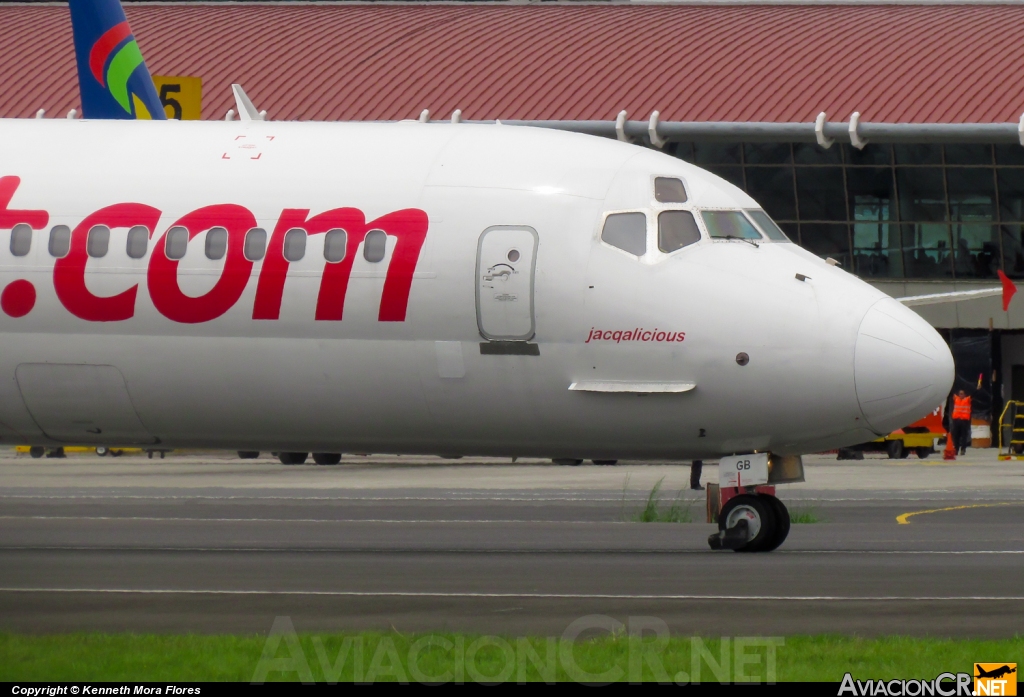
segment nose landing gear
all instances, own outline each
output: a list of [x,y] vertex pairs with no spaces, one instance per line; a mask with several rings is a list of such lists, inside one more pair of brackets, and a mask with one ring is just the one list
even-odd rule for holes
[[722,457],[719,464],[719,484],[709,483],[707,487],[708,523],[717,522],[719,531],[708,538],[709,547],[716,550],[728,549],[740,552],[767,552],[778,548],[789,534],[791,520],[787,508],[775,495],[775,484],[800,482],[804,481],[802,458],[798,456],[780,456],[763,453]]
[[729,549],[739,552],[765,552],[774,550],[782,544],[788,535],[790,528],[790,520],[789,513],[784,504],[773,495],[765,493],[745,493],[732,496],[723,506],[718,516],[719,532],[711,535],[708,539],[709,545],[713,550]]

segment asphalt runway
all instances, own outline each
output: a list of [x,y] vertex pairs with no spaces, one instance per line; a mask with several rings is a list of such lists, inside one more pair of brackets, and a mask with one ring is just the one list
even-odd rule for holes
[[[786,545],[769,555],[710,551],[705,539],[716,528],[705,523],[703,493],[686,490],[688,467],[661,463],[624,463],[614,467],[558,467],[539,461],[347,458],[338,467],[284,467],[269,458],[243,462],[226,455],[100,458],[83,455],[52,461],[0,453],[0,631],[267,632],[277,616],[289,616],[299,631],[378,629],[560,635],[581,618],[604,614],[626,623],[630,617],[658,617],[676,633],[732,636],[834,633],[1001,637],[1019,634],[1024,614],[1024,462],[996,463],[993,451],[978,451],[952,464],[936,460],[839,462],[827,457],[808,458],[808,483],[779,489],[789,508],[817,522],[794,525]],[[662,511],[675,503],[694,523],[640,523],[633,520],[660,479]],[[705,481],[715,480],[715,467],[705,468]]]

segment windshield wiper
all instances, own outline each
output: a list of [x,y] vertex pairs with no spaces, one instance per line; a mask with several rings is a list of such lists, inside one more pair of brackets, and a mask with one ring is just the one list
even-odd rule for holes
[[759,248],[759,245],[753,240],[747,238],[741,237],[734,235],[727,235],[720,238],[722,239],[733,240],[737,240],[741,241],[746,242],[752,245],[756,248]]

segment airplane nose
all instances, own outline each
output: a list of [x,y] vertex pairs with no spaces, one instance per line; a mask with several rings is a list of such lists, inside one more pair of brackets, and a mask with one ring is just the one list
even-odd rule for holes
[[954,365],[952,356],[944,340],[922,317],[893,299],[883,299],[874,304],[866,313],[861,323],[855,351],[855,386],[862,413],[870,428],[881,436],[910,424],[944,402],[954,382]]

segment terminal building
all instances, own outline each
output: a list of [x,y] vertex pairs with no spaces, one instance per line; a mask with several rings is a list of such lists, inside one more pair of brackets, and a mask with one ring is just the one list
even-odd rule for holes
[[[202,119],[223,119],[234,104],[229,85],[238,82],[270,119],[528,121],[632,140],[702,166],[744,189],[762,204],[794,241],[896,297],[997,286],[997,271],[1024,282],[1024,80],[1024,5],[944,2],[835,3],[821,2],[494,2],[276,2],[125,3],[128,18],[153,74],[202,78]],[[68,8],[60,3],[0,5],[0,117],[61,117],[80,107]],[[1006,399],[1024,400],[1024,299],[1018,298],[1004,313],[999,297],[915,308],[948,338],[957,364],[957,385],[975,394],[975,416],[997,419]]]

